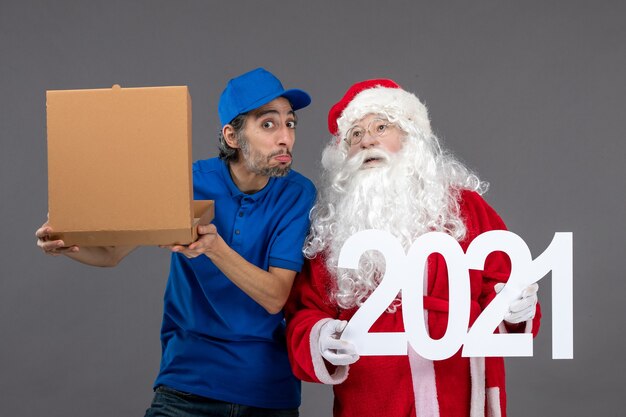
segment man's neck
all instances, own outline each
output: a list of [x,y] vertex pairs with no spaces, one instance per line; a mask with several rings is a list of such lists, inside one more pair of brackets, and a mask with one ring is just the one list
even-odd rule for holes
[[245,165],[245,163],[241,160],[229,163],[229,170],[232,180],[240,191],[247,194],[252,194],[259,191],[265,187],[269,181],[269,177],[251,172]]

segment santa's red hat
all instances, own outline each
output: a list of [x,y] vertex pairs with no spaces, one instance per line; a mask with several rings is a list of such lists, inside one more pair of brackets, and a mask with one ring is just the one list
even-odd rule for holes
[[432,133],[427,109],[421,101],[413,94],[404,90],[395,82],[389,79],[373,79],[359,82],[350,87],[339,102],[332,106],[328,115],[328,128],[331,134],[337,136],[344,133],[356,122],[368,114],[385,114],[393,118],[413,123],[423,133],[428,135]]

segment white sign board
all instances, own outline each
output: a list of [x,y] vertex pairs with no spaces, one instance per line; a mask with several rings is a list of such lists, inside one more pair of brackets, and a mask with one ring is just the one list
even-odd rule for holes
[[[493,334],[494,330],[501,322],[510,305],[526,287],[538,281],[548,273],[552,272],[552,330],[553,348],[552,355],[554,359],[573,359],[573,233],[555,233],[553,240],[545,251],[533,261],[529,248],[519,236],[509,231],[489,231],[476,237],[465,252],[454,238],[444,233],[432,232],[419,236],[406,253],[399,241],[390,233],[377,230],[365,230],[354,235],[346,241],[341,251],[338,264],[340,268],[357,269],[361,255],[367,250],[378,250],[385,258],[386,270],[381,283],[351,319],[341,337],[354,343],[360,355],[406,355],[408,343],[422,357],[433,360],[440,360],[452,357],[462,346],[462,357],[513,356],[533,356],[532,334]],[[428,334],[423,314],[424,273],[428,255],[439,252],[447,263],[449,286],[449,314],[447,332],[441,339],[433,340]],[[506,284],[468,330],[470,315],[470,288],[469,269],[483,270],[486,256],[495,251],[505,252],[511,260],[511,274]],[[404,333],[369,333],[369,329],[394,299],[402,291]]]

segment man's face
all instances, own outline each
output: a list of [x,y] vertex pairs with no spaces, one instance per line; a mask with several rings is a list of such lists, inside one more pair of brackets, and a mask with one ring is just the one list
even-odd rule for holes
[[246,119],[244,127],[240,133],[239,144],[244,162],[248,170],[253,173],[268,176],[284,176],[289,172],[292,160],[291,152],[295,141],[295,131],[297,119],[288,100],[280,97],[249,113]]
[[[347,134],[349,140],[352,142],[349,146],[347,155],[349,159],[366,150],[377,149],[385,151],[393,155],[402,149],[402,140],[405,134],[398,126],[391,123],[382,116],[375,114],[369,114],[354,124]],[[362,168],[370,168],[381,164],[383,160],[376,158],[366,160],[363,164]],[[355,144],[355,138],[359,142]]]

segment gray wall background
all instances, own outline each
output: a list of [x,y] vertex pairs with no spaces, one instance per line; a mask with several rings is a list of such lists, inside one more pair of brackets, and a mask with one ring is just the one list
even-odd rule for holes
[[[318,178],[320,150],[329,138],[326,129],[326,111],[354,81],[390,76],[428,104],[435,129],[445,145],[492,184],[487,200],[498,210],[513,231],[524,237],[535,257],[545,249],[556,231],[574,232],[575,291],[574,360],[551,360],[551,316],[549,276],[540,283],[544,312],[543,330],[535,341],[535,357],[507,359],[510,416],[624,416],[624,292],[625,144],[626,5],[619,1],[363,1],[211,1],[205,0],[81,1],[0,0],[1,269],[0,284],[0,416],[140,416],[150,402],[160,355],[159,333],[169,254],[157,248],[140,248],[115,269],[98,269],[41,254],[35,246],[34,230],[46,219],[47,203],[45,96],[46,89],[103,88],[116,83],[127,86],[189,85],[193,99],[194,159],[216,155],[217,99],[228,78],[260,65],[278,74],[286,86],[303,88],[313,95],[313,105],[301,112],[294,167],[314,180]],[[331,392],[328,387],[304,384],[302,417],[331,415]]]

